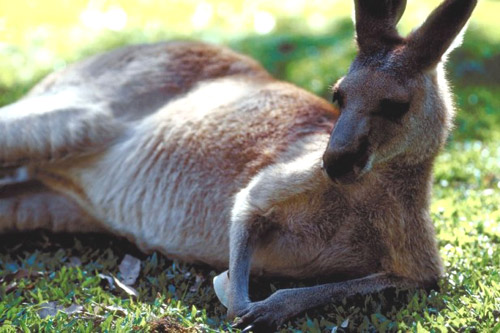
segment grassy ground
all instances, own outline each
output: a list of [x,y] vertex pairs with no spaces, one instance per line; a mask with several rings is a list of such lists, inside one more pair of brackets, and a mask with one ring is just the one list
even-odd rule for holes
[[[365,297],[356,297],[312,311],[289,322],[282,331],[394,331],[475,332],[500,331],[500,97],[500,46],[497,32],[500,24],[493,16],[499,4],[485,0],[481,6],[462,47],[450,58],[449,75],[454,87],[458,111],[455,130],[446,148],[436,161],[432,208],[441,254],[445,264],[445,274],[440,283],[440,291],[386,292]],[[173,262],[157,253],[143,254],[125,240],[101,235],[59,235],[37,232],[18,235],[0,235],[0,332],[35,331],[176,331],[181,332],[231,330],[225,319],[225,310],[216,299],[210,283],[216,273],[209,268]],[[90,8],[85,1],[76,1],[67,10],[67,17],[55,27],[32,13],[40,13],[41,8],[32,8],[26,23],[26,15],[18,15],[20,6],[29,4],[15,2],[17,11],[6,2],[1,2],[0,31],[5,30],[0,45],[0,106],[20,97],[45,73],[91,53],[124,44],[155,40],[173,36],[194,36],[223,42],[258,59],[273,74],[328,98],[328,86],[344,73],[354,53],[351,23],[345,20],[319,26],[318,10],[325,16],[348,17],[348,7],[329,5],[324,9],[314,1],[302,11],[299,20],[290,8],[282,8],[275,2],[256,9],[276,16],[275,28],[264,36],[248,32],[255,28],[255,12],[242,17],[237,30],[247,34],[236,35],[226,32],[230,22],[182,25],[190,11],[199,4],[185,0],[176,15],[163,8],[135,17],[129,15],[128,25],[119,31],[63,29],[81,10]],[[141,259],[140,275],[133,286],[139,293],[135,297],[99,275],[123,278],[118,266],[126,253]],[[277,288],[302,285],[298,282],[253,280],[252,292],[262,298]],[[244,11],[244,2],[232,2],[225,10]],[[162,25],[154,23],[161,19],[162,9],[171,21]],[[419,13],[413,9],[407,22],[418,22]],[[19,22],[25,29],[11,29],[13,21]],[[61,312],[46,310],[59,305]],[[70,33],[79,34],[76,39],[68,39]],[[436,2],[424,1],[427,9]],[[56,315],[43,318],[45,311]],[[211,1],[219,8],[222,1]],[[54,4],[55,0],[46,0],[44,4]],[[96,3],[117,5],[109,1]],[[147,17],[151,17],[150,24],[145,24]],[[145,23],[144,30],[136,27]]]

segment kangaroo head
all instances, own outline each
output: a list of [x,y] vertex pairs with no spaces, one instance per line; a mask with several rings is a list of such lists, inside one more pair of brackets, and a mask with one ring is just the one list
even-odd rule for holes
[[406,0],[355,0],[355,24],[359,51],[346,76],[339,80],[333,88],[333,101],[337,103],[341,113],[331,135],[323,160],[324,169],[332,180],[350,183],[375,168],[396,162],[405,165],[414,165],[433,157],[446,139],[453,116],[453,110],[441,64],[454,41],[463,29],[476,4],[476,0],[445,0],[428,18],[423,25],[405,38],[401,37],[396,30],[396,25],[402,15],[406,5]]

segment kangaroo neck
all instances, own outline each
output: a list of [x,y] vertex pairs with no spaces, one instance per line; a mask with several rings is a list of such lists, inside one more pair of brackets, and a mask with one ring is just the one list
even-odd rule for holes
[[420,211],[429,209],[431,191],[432,189],[432,171],[433,161],[430,159],[414,165],[389,164],[385,170],[381,174],[381,181],[386,191],[394,197],[400,204],[403,209],[407,211]]
[[367,174],[364,178],[353,184],[335,186],[332,194],[327,196],[339,194],[354,209],[375,209],[378,207],[383,210],[384,207],[396,205],[401,211],[413,216],[416,212],[428,211],[430,202],[430,194],[432,186],[432,159],[413,165],[406,165],[398,163],[388,164],[376,170],[373,170],[371,174]]

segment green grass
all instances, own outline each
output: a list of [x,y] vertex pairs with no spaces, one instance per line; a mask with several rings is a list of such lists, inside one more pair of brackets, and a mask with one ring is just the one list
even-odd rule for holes
[[[500,21],[489,16],[499,5],[491,1],[484,1],[462,47],[451,55],[448,73],[454,85],[457,107],[456,127],[444,151],[436,160],[431,211],[445,268],[445,274],[439,283],[440,291],[389,291],[365,297],[355,297],[311,311],[287,323],[281,331],[329,332],[336,327],[338,332],[354,330],[379,331],[483,332],[500,331],[500,119],[500,47],[497,33]],[[0,235],[0,332],[37,331],[72,331],[93,332],[166,330],[171,331],[206,331],[231,330],[225,319],[225,310],[216,298],[211,285],[215,272],[209,268],[173,262],[157,253],[143,254],[127,241],[103,235],[57,235],[37,232],[24,234]],[[312,5],[303,14],[305,20],[288,15],[279,19],[273,32],[263,36],[252,34],[245,24],[246,34],[235,35],[226,30],[227,21],[207,27],[207,33],[196,32],[193,27],[182,27],[187,14],[180,10],[175,20],[162,26],[147,25],[143,30],[138,28],[145,20],[133,24],[120,32],[80,32],[85,35],[80,46],[65,42],[67,35],[62,22],[49,27],[50,35],[33,35],[34,27],[23,21],[23,27],[0,45],[0,106],[18,99],[47,72],[91,54],[125,44],[152,41],[174,36],[197,36],[209,40],[223,41],[238,50],[256,58],[274,75],[328,98],[328,87],[345,72],[355,52],[349,20],[339,20],[316,31],[304,22],[318,9]],[[126,253],[141,259],[141,273],[134,286],[140,294],[136,299],[117,288],[113,289],[98,274],[120,276],[118,265]],[[277,288],[303,285],[294,281],[252,280],[252,293],[263,298]],[[41,319],[38,313],[43,305],[52,300],[65,308],[73,304],[84,306],[81,312],[69,315],[63,312]],[[335,6],[326,6],[325,15],[348,17],[347,8],[343,4],[337,14]],[[278,4],[265,9],[277,15],[281,12]],[[47,49],[54,50],[48,60],[42,56]],[[414,12],[408,21],[413,22],[419,17]],[[75,257],[81,261],[80,265],[71,265]]]
[[[0,331],[15,332],[19,329],[31,331],[75,330],[94,333],[98,327],[101,331],[124,330],[148,330],[153,319],[171,317],[185,326],[215,330],[222,322],[208,317],[203,305],[212,304],[212,314],[222,315],[222,306],[217,305],[209,283],[204,283],[192,290],[198,277],[209,278],[214,275],[207,270],[196,271],[193,267],[173,263],[155,253],[149,256],[142,254],[125,241],[98,235],[88,235],[81,237],[74,237],[70,235],[42,235],[30,233],[19,236],[13,242],[11,236],[3,236],[2,257],[0,261],[2,276],[8,280],[0,289],[0,322],[3,326]],[[117,275],[117,266],[125,253],[131,253],[142,259],[141,276],[135,286],[139,292],[137,300],[118,290],[113,290],[99,277],[97,273]],[[38,314],[41,305],[49,301],[55,301],[64,306],[79,304],[85,308],[82,312],[73,316],[60,312],[55,316],[41,320]],[[39,273],[35,276],[20,279],[12,276],[17,270],[25,270]],[[82,262],[81,266],[71,266],[68,259],[76,255]],[[8,292],[5,287],[12,282],[18,283],[14,291]],[[20,242],[31,245],[19,247]]]

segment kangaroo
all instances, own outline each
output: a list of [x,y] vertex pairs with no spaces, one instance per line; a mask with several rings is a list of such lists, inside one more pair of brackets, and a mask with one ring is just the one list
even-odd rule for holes
[[[0,109],[0,165],[5,171],[23,167],[30,179],[19,183],[19,177],[0,186],[0,231],[25,230],[44,228],[56,231],[106,231],[127,237],[145,251],[155,250],[187,262],[202,262],[224,271],[215,282],[218,295],[228,305],[228,318],[237,318],[236,327],[256,330],[276,326],[307,309],[357,294],[373,293],[389,287],[408,288],[433,286],[443,272],[429,210],[433,163],[452,126],[454,113],[442,63],[475,7],[477,0],[445,0],[418,29],[403,38],[395,30],[406,6],[406,0],[355,0],[355,29],[359,51],[347,73],[333,88],[333,105],[288,83],[275,80],[256,61],[223,48],[195,42],[174,42],[127,47],[92,57],[47,77],[19,101]],[[315,277],[331,278],[331,283],[311,287],[279,290],[263,301],[253,302],[249,297],[248,285],[250,272],[301,279]]]

